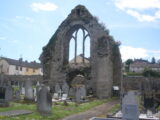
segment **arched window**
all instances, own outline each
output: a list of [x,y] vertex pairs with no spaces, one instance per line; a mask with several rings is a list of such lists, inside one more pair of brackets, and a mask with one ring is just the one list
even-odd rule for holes
[[[87,37],[86,38],[84,42],[84,59],[88,58],[88,61],[90,61],[90,40],[89,36]],[[84,62],[85,64],[85,59]]]
[[86,61],[90,62],[89,61],[89,59],[88,59],[90,56],[90,40],[88,32],[84,29],[80,28],[81,29],[77,29],[72,35],[72,37],[70,41],[69,48],[69,59],[70,63],[75,63],[73,64],[82,63],[87,63]]
[[72,38],[70,41],[69,47],[70,45],[69,50],[69,61],[73,59],[74,59],[75,55],[75,40]]

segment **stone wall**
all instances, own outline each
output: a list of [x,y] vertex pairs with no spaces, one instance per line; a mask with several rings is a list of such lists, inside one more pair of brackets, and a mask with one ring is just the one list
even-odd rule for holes
[[36,81],[34,82],[38,81],[42,81],[43,77],[44,76],[36,75],[29,76],[25,75],[26,76],[22,75],[0,75],[0,81],[3,81],[5,83],[9,81],[18,82],[23,82],[27,80]]
[[159,92],[160,88],[160,78],[155,78],[151,77],[147,78],[149,77],[137,76],[131,76],[129,77],[123,77],[123,85],[124,91],[134,90],[138,90],[140,91],[144,89],[144,85],[148,84],[147,83],[149,84],[148,89],[150,89],[150,88],[154,90],[158,90]]

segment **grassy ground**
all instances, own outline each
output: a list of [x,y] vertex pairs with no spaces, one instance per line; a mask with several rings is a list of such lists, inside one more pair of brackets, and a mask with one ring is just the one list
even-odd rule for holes
[[111,98],[113,99],[101,100],[93,100],[92,102],[84,103],[79,105],[75,105],[75,103],[69,103],[68,106],[63,105],[63,103],[59,103],[55,105],[53,105],[52,110],[52,115],[48,116],[42,116],[37,112],[36,111],[36,105],[34,104],[18,103],[14,102],[10,104],[10,107],[2,108],[0,108],[0,112],[8,111],[13,110],[22,110],[20,109],[30,110],[34,112],[32,114],[16,116],[14,117],[8,117],[0,116],[0,120],[30,120],[58,120],[65,117],[69,115],[75,114],[81,112],[83,112],[96,106],[110,101],[116,98]]
[[111,114],[117,112],[120,108],[120,104],[117,104],[113,106],[113,107],[107,112]]

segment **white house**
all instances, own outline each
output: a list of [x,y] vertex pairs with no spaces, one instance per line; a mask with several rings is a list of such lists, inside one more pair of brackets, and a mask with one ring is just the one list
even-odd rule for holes
[[40,63],[32,62],[23,61],[21,57],[19,60],[9,59],[11,58],[0,57],[0,73],[3,74],[1,73],[8,75],[43,75],[42,67]]
[[139,73],[143,72],[145,68],[148,68],[156,71],[160,71],[160,64],[154,64],[147,62],[149,61],[143,60],[139,59],[141,60],[136,60],[131,64],[130,65],[129,71],[131,72],[135,72]]

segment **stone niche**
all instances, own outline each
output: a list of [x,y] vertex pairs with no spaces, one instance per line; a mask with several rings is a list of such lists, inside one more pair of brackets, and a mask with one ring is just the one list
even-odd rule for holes
[[[79,74],[83,75],[86,79],[86,83],[87,83],[89,87],[88,89],[92,89],[94,94],[99,98],[106,98],[112,96],[112,89],[113,85],[119,86],[122,78],[121,66],[122,68],[121,56],[119,50],[119,44],[114,41],[113,37],[109,35],[109,31],[103,25],[99,23],[96,17],[92,16],[90,12],[82,5],[77,5],[71,12],[68,16],[61,24],[55,33],[51,38],[48,43],[43,49],[40,59],[43,65],[44,71],[44,80],[48,80],[49,86],[54,88],[57,82],[61,85],[66,82],[70,85],[73,78]],[[69,63],[69,53],[70,41],[72,37],[75,41],[75,59],[76,57],[77,46],[76,35],[74,37],[73,33],[77,32],[80,28],[83,32],[83,33],[87,32],[89,34],[84,34],[83,39],[83,44],[86,37],[90,37],[90,63],[88,64],[84,63],[84,57],[82,65],[76,64],[76,59],[74,60],[75,64],[73,67]],[[83,50],[83,56],[84,54],[84,49]],[[84,48],[84,43],[82,47]]]

